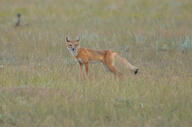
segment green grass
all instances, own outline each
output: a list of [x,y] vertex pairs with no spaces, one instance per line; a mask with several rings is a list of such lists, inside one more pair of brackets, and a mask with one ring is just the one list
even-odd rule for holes
[[[192,124],[192,85],[192,29],[192,17],[191,12],[192,4],[191,0],[184,0],[180,1],[170,0],[109,0],[100,0],[94,1],[82,0],[78,1],[72,0],[35,0],[31,1],[21,0],[14,1],[10,0],[0,0],[0,127],[128,127],[190,127]],[[68,51],[65,46],[64,40],[66,36],[73,38],[81,35],[81,46],[84,47],[100,49],[110,49],[118,52],[132,63],[140,68],[139,74],[135,76],[130,72],[126,78],[118,80],[110,73],[104,71],[101,65],[91,65],[90,68],[89,80],[81,80],[79,76],[79,66]],[[22,14],[21,27],[15,28],[16,16],[17,12]]]

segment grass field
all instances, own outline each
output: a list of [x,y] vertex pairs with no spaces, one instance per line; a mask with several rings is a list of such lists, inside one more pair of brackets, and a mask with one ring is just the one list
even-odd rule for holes
[[[0,127],[192,127],[192,0],[97,0],[93,1],[89,0],[27,0],[0,0]],[[90,80],[81,80],[79,76],[79,66],[66,49],[64,40],[67,35],[73,39],[80,35],[81,39],[81,46],[90,48],[101,49],[110,49],[118,52],[132,63],[140,68],[139,74],[135,75],[128,73],[126,78],[118,80],[110,73],[104,71],[101,65],[91,65],[91,70],[89,76]],[[17,20],[16,13],[21,13],[21,26],[16,28],[14,26]]]

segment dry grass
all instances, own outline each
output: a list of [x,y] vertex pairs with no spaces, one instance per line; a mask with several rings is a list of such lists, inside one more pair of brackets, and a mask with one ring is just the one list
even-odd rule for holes
[[[184,0],[180,1],[170,0],[109,0],[101,0],[93,1],[83,0],[77,1],[73,0],[69,1],[65,0],[35,0],[31,1],[19,0],[15,1],[9,0],[0,0],[0,126],[5,127],[114,127],[124,127],[128,126],[135,127],[190,127],[192,123],[192,57],[192,17],[191,13],[192,9],[192,4],[191,0]],[[67,34],[73,39],[78,35],[82,37],[81,45],[85,47],[101,49],[111,49],[120,53],[132,63],[140,68],[140,73],[136,76],[128,72],[128,77],[119,81],[110,73],[104,71],[101,65],[91,65],[90,80],[80,80],[79,75],[79,67],[69,53],[64,44],[64,39]],[[22,13],[22,27],[14,28],[17,13]]]

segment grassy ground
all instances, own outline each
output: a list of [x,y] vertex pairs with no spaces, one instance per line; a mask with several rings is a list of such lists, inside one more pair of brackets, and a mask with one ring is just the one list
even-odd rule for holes
[[[192,0],[127,0],[99,0],[95,1],[83,0],[35,0],[31,1],[21,0],[0,0],[0,127],[104,127],[190,127],[192,124],[192,39]],[[74,39],[77,35],[81,36],[81,43],[82,47],[86,47],[100,49],[111,49],[118,52],[132,63],[140,68],[139,74],[135,76],[130,72],[126,78],[119,81],[110,73],[104,71],[101,65],[91,65],[90,80],[80,80],[79,73],[79,67],[66,48],[64,43],[64,39],[67,35]],[[22,14],[21,27],[15,28],[16,16],[17,12]]]

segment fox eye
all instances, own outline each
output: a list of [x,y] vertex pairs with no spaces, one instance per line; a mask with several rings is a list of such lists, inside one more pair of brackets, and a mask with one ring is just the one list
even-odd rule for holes
[[73,44],[68,45],[71,47],[72,45]]

